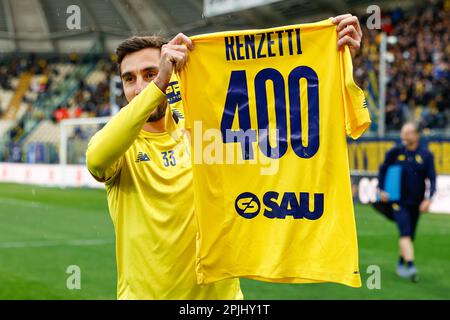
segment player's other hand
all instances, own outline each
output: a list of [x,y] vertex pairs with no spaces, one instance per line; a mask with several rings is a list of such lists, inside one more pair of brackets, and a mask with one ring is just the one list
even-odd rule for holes
[[431,202],[429,199],[424,199],[421,203],[419,207],[419,210],[422,212],[428,212],[429,210],[429,209]]
[[154,80],[155,83],[164,93],[168,85],[172,74],[174,70],[179,71],[183,68],[187,61],[188,55],[188,51],[193,49],[194,46],[190,38],[182,33],[180,33],[171,40],[166,44],[162,46],[161,51],[158,74]]
[[332,22],[337,25],[336,30],[338,33],[338,38],[337,47],[340,51],[345,45],[349,46],[352,58],[360,48],[361,44],[362,35],[362,31],[357,17],[350,14],[343,14],[333,18]]

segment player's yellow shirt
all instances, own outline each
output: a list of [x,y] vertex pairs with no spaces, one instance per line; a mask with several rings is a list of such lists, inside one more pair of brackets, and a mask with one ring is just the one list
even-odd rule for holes
[[361,286],[358,262],[358,249],[351,190],[346,135],[358,138],[371,123],[362,90],[353,82],[351,56],[348,48],[338,52],[336,27],[329,19],[316,23],[295,25],[269,29],[214,33],[192,37],[195,48],[190,54],[186,68],[181,73],[181,87],[186,116],[186,126],[191,130],[196,214],[199,231],[197,255],[197,274],[199,283],[208,283],[232,277],[245,277],[274,282],[300,283],[313,282],[336,282],[355,287]]
[[[196,234],[192,178],[192,169],[189,156],[189,144],[183,139],[178,142],[166,132],[160,133],[151,133],[141,129],[151,113],[166,97],[154,83],[150,83],[147,87],[116,115],[112,118],[108,124],[91,139],[87,152],[87,164],[90,171],[96,179],[105,182],[109,209],[115,230],[118,280],[117,289],[118,299],[243,299],[238,280],[227,280],[211,285],[200,286],[196,283],[195,264]],[[184,119],[177,80],[173,78],[166,93],[169,106],[166,119],[168,129],[179,128],[183,126]]]

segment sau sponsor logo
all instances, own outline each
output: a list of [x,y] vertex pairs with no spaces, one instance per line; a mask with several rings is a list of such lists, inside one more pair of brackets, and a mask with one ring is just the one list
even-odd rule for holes
[[243,217],[249,219],[253,218],[258,215],[258,214],[260,210],[260,202],[257,196],[252,193],[248,192],[243,192],[245,193],[242,193],[236,198],[235,203],[235,208],[237,213]]
[[[264,212],[264,216],[271,219],[277,218],[280,219],[284,219],[289,215],[296,219],[318,220],[323,215],[324,207],[324,193],[314,193],[314,204],[313,209],[311,212],[309,203],[310,197],[310,193],[306,192],[300,192],[298,195],[294,192],[285,192],[281,194],[274,191],[268,191],[263,195]],[[236,212],[241,216],[247,219],[251,219],[257,216],[261,210],[261,204],[259,199],[255,194],[248,192],[244,192],[237,196],[235,203]]]

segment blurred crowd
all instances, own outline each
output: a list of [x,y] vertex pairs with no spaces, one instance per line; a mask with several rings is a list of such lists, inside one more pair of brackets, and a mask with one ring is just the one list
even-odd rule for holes
[[[355,81],[368,92],[374,93],[375,103],[377,98],[377,80],[379,64],[379,44],[381,31],[385,32],[389,37],[387,60],[387,73],[388,79],[386,97],[386,125],[388,130],[398,130],[405,121],[412,120],[417,121],[421,128],[438,129],[450,127],[450,95],[449,90],[450,72],[449,68],[450,46],[450,0],[431,3],[425,1],[417,6],[406,9],[396,8],[382,13],[382,30],[371,30],[365,27],[367,17],[360,18],[364,35],[361,49],[354,60]],[[80,65],[82,59],[75,54],[49,59],[37,57],[33,54],[27,58],[13,58],[7,63],[2,63],[0,70],[0,87],[6,90],[12,90],[10,79],[19,76],[22,71],[27,70],[39,76],[39,81],[33,83],[29,90],[36,95],[25,95],[24,100],[31,106],[29,112],[37,119],[50,118],[56,122],[66,118],[107,116],[111,114],[110,99],[110,81],[112,76],[116,74],[115,55],[95,57],[96,70],[105,74],[103,80],[94,85],[86,83],[86,78],[79,77],[75,92],[64,103],[54,106],[50,115],[45,114],[35,107],[37,102],[58,94],[54,81],[59,72],[54,62]],[[20,132],[23,122],[19,121],[16,128],[11,131],[13,135]],[[117,102],[120,106],[125,105],[123,97]]]
[[[355,78],[357,83],[369,91],[370,85],[373,92],[377,93],[374,83],[370,84],[370,72],[373,67],[374,73],[378,76],[380,32],[384,31],[388,35],[387,58],[387,75],[388,79],[386,97],[386,129],[391,130],[398,130],[405,121],[413,120],[417,122],[422,129],[442,129],[450,126],[450,71],[449,67],[450,47],[450,1],[442,1],[431,4],[424,1],[421,5],[405,10],[398,8],[383,13],[381,30],[369,30],[363,26],[363,38],[362,49],[355,59]],[[361,24],[365,26],[364,19]]]
[[[11,84],[11,79],[16,78],[24,71],[30,72],[39,79],[30,84],[29,92],[37,94],[34,99],[30,99],[28,94],[25,94],[24,101],[31,103],[48,98],[53,94],[61,94],[58,92],[52,92],[51,90],[54,79],[59,73],[58,69],[54,65],[58,63],[65,63],[78,64],[78,59],[76,55],[62,56],[58,59],[51,59],[41,58],[37,59],[32,53],[29,57],[19,58],[12,58],[6,63],[2,63],[0,70],[0,87],[6,90],[14,90]],[[67,109],[67,117],[78,117],[83,114],[91,117],[109,115],[109,85],[110,77],[116,73],[116,65],[107,57],[103,57],[96,60],[96,64],[100,66],[97,71],[104,73],[104,80],[94,85],[85,84],[85,79],[81,77],[78,78],[78,85],[71,102],[56,107],[59,109]],[[72,75],[67,74],[66,78]],[[58,114],[57,109],[54,113]]]
[[110,78],[114,73],[112,66],[115,66],[110,63],[102,63],[102,70],[105,74],[105,79],[97,84],[93,85],[86,84],[85,79],[80,79],[75,93],[70,101],[57,107],[52,114],[52,119],[57,122],[63,119],[71,118],[90,117],[102,117],[111,115],[110,104]]
[[[74,54],[55,57],[45,57],[32,54],[26,56],[5,58],[1,61],[0,74],[0,89],[14,92],[18,83],[21,73],[26,72],[34,75],[28,89],[22,98],[22,103],[27,107],[23,116],[19,116],[13,126],[0,137],[0,161],[23,162],[29,146],[24,146],[24,137],[35,128],[35,124],[47,119],[56,123],[64,119],[73,118],[102,117],[111,115],[110,98],[110,78],[116,74],[116,67],[113,56],[97,56],[87,59]],[[96,75],[95,80],[76,72],[81,65],[93,65],[93,71]],[[74,130],[74,139],[82,139],[85,135],[84,129],[81,127]],[[2,118],[2,97],[0,93],[0,118]],[[115,102],[122,104],[123,100],[119,97]],[[66,99],[54,99],[65,96],[69,97]],[[61,103],[54,103],[54,101],[64,101]],[[69,82],[73,85],[63,85]]]

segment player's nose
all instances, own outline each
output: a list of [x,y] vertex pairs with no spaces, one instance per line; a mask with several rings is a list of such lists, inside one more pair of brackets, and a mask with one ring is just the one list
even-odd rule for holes
[[142,77],[138,77],[136,81],[135,90],[135,96],[139,94],[146,86],[148,84]]

